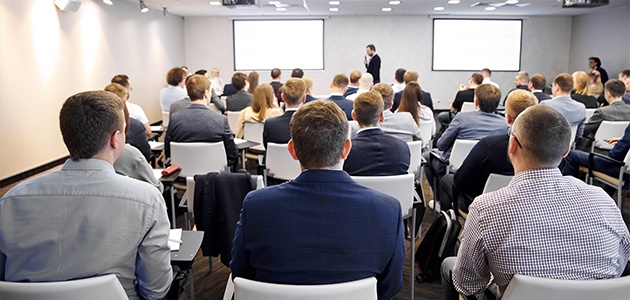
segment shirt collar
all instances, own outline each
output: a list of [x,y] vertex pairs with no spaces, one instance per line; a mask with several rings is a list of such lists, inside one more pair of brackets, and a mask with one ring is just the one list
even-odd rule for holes
[[357,132],[357,134],[363,132],[363,131],[372,130],[376,129],[381,130],[380,127],[368,127],[360,129]]

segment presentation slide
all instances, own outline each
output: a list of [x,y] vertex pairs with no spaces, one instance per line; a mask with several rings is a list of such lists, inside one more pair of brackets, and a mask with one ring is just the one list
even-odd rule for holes
[[436,71],[478,71],[484,68],[488,68],[493,71],[519,71],[521,58],[522,20],[496,20],[474,19],[433,19],[433,56],[432,69]]
[[276,68],[287,70],[298,68],[305,70],[324,70],[324,20],[233,20],[234,46],[234,60],[235,69],[247,71],[258,70],[269,70]]

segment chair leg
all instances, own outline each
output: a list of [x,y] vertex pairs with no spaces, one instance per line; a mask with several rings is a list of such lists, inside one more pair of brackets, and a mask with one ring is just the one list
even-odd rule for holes
[[413,207],[412,212],[411,220],[414,225],[410,226],[411,228],[411,235],[412,237],[410,243],[411,241],[410,266],[410,299],[414,299],[414,290],[415,262],[415,242],[416,232],[415,228],[416,218],[416,209],[414,208]]
[[176,228],[176,212],[175,199],[175,190],[172,186],[170,190],[171,200],[171,228],[174,229]]

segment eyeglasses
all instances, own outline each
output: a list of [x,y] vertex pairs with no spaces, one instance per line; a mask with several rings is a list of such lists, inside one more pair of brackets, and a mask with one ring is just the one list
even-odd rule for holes
[[523,146],[522,145],[516,136],[513,134],[512,127],[508,127],[508,135],[513,136],[511,137],[515,137],[514,138],[517,143],[519,147],[519,148],[523,149]]

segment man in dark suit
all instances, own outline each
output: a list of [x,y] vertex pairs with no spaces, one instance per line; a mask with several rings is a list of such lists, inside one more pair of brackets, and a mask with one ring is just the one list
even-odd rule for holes
[[[538,102],[542,102],[543,101],[552,99],[553,98],[549,95],[543,92],[544,89],[546,85],[546,78],[541,74],[535,74],[529,79],[528,88],[534,95],[538,100]],[[507,106],[507,102],[505,105]]]
[[379,92],[366,92],[358,96],[354,101],[354,109],[352,113],[353,118],[358,122],[359,130],[356,137],[352,139],[352,148],[344,163],[343,169],[351,175],[356,176],[383,176],[407,174],[410,161],[410,151],[408,146],[405,142],[398,138],[387,134],[382,131],[379,126],[384,120],[383,109],[384,111],[384,103]]
[[367,58],[365,56],[364,63],[367,70],[366,72],[371,74],[373,76],[374,84],[380,83],[380,74],[381,60],[379,56],[376,52],[375,46],[373,44],[366,45]]
[[240,277],[263,282],[286,284],[328,284],[346,282],[376,276],[378,299],[391,299],[401,288],[403,267],[405,256],[405,246],[400,204],[395,198],[364,187],[353,181],[341,167],[351,148],[351,143],[348,139],[348,124],[343,112],[333,103],[326,101],[313,101],[302,106],[293,116],[291,123],[291,138],[287,147],[292,157],[300,162],[302,172],[294,181],[251,192],[245,198],[233,242],[231,267],[233,278]]
[[359,87],[359,79],[361,78],[362,74],[361,72],[355,70],[350,73],[349,79],[349,83],[346,90],[343,94],[343,98],[349,97],[348,96],[357,92]]
[[232,77],[232,83],[238,92],[232,95],[227,97],[226,101],[227,107],[227,111],[237,111],[239,112],[248,106],[250,106],[252,101],[253,95],[247,91],[249,87],[249,82],[247,79],[247,74],[240,72],[236,72]]
[[273,68],[275,69],[272,69],[270,74],[272,78],[272,80],[270,83],[274,91],[274,95],[278,95],[278,91],[283,85],[281,81],[281,70],[277,68]]
[[512,91],[519,89],[530,91],[528,88],[529,79],[529,75],[527,72],[523,71],[518,71],[515,76],[514,83],[515,87],[510,90],[506,95],[503,101],[503,105],[505,105],[505,100],[506,102],[507,98]]
[[186,87],[191,100],[191,105],[185,109],[177,112],[171,115],[169,126],[166,132],[164,149],[166,157],[170,157],[170,142],[207,142],[209,143],[223,141],[229,165],[235,162],[238,155],[238,151],[233,139],[233,136],[228,123],[227,117],[209,109],[208,104],[210,93],[210,81],[205,76],[199,75],[194,75],[186,82]]
[[460,83],[460,89],[457,93],[454,100],[451,105],[450,110],[446,112],[442,112],[438,114],[438,120],[442,126],[446,127],[451,121],[455,115],[460,112],[464,102],[474,102],[475,91],[476,87],[482,84],[483,78],[481,74],[477,73],[473,73],[469,79],[467,87]]
[[263,143],[266,148],[268,142],[282,144],[286,144],[291,139],[290,132],[290,122],[293,115],[304,102],[305,98],[306,85],[301,79],[294,78],[287,80],[283,87],[283,91],[281,95],[282,99],[286,105],[284,114],[280,116],[268,119],[264,122],[263,137]]
[[600,125],[602,121],[630,121],[630,106],[622,101],[622,97],[625,92],[625,85],[622,81],[615,79],[611,79],[605,85],[605,90],[604,92],[605,98],[609,105],[603,107],[597,108],[591,117],[584,126],[584,135],[593,136]]
[[347,99],[343,96],[348,86],[348,77],[344,74],[338,74],[334,76],[333,80],[330,85],[331,89],[331,94],[327,100],[331,101],[338,105],[344,112],[348,120],[352,120],[352,115],[351,115],[353,108],[353,102]]
[[[415,71],[409,70],[404,73],[403,78],[405,85],[411,82],[419,83],[419,74]],[[431,94],[421,89],[422,101],[422,105],[429,107],[433,112],[433,105],[432,101]],[[400,104],[401,99],[403,90],[395,93],[394,96],[393,105],[391,109],[392,112],[395,112],[398,108]]]
[[606,70],[605,69],[601,67],[601,60],[597,57],[589,57],[589,67],[593,70],[595,70],[599,72],[602,84],[605,84],[609,79],[609,77]]
[[223,88],[223,92],[222,96],[226,96],[227,97],[237,93],[238,91],[234,86],[232,83],[226,83]]

